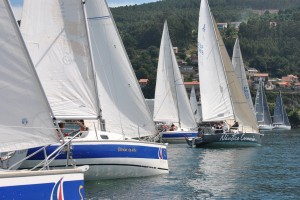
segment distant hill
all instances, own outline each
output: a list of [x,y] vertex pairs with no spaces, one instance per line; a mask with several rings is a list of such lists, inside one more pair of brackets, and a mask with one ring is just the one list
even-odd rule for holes
[[128,5],[139,5],[144,3],[148,3],[157,1],[159,0],[107,0],[108,5],[111,7],[123,6]]
[[[263,72],[267,72],[273,77],[280,77],[291,73],[300,76],[300,0],[209,0],[212,12],[217,22],[242,22],[238,31],[232,27],[227,28],[221,32],[226,46],[230,56],[236,36],[239,36],[244,61],[247,66],[256,68]],[[168,20],[170,34],[173,45],[179,48],[178,58],[186,61],[189,65],[193,65],[190,56],[197,53],[196,49],[197,39],[197,31],[200,0],[163,0],[158,2],[134,6],[128,6],[111,9],[120,33],[138,79],[142,78],[146,78],[150,79],[150,83],[147,87],[143,88],[143,92],[146,98],[153,98],[155,85],[157,63],[160,43],[164,20]],[[300,117],[299,112],[300,101],[297,93],[285,93],[285,101],[289,100],[286,105],[294,121],[293,124],[300,124]],[[269,96],[273,99],[276,95],[269,91]],[[189,77],[187,77],[186,81],[189,81]]]

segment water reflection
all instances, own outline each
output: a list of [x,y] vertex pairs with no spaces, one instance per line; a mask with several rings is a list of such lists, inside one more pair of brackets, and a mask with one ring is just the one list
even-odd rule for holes
[[86,184],[86,190],[88,199],[141,199],[145,200],[152,199],[256,199],[298,199],[300,195],[299,187],[300,183],[300,172],[299,168],[300,158],[300,150],[299,146],[300,138],[300,131],[296,130],[287,132],[272,132],[266,133],[261,147],[221,149],[200,149],[190,148],[185,144],[169,145],[168,150],[170,173],[166,175],[152,177],[91,182]]

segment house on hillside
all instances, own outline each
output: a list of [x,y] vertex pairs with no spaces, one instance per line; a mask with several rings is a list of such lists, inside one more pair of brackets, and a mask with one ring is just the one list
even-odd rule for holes
[[228,23],[217,23],[217,27],[220,31],[228,27]]
[[255,83],[258,83],[260,78],[261,79],[266,83],[267,81],[268,83],[269,74],[267,73],[257,73],[253,75],[253,79]]
[[255,74],[259,73],[258,72],[258,70],[254,68],[246,68],[246,75],[249,81],[250,79],[254,80],[252,78],[254,75]]
[[147,85],[149,81],[149,79],[141,79],[138,81],[141,88],[145,87]]
[[283,76],[282,79],[282,81],[289,82],[291,84],[298,83],[299,81],[297,76],[293,75],[286,75],[288,76]]

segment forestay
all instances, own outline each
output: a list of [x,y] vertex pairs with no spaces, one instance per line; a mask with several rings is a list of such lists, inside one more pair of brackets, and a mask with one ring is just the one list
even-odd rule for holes
[[52,109],[56,117],[69,119],[76,118],[87,119],[91,118],[94,119],[99,116],[99,105],[96,93],[94,75],[89,47],[88,37],[86,27],[86,19],[83,10],[83,5],[82,0],[26,0],[24,0],[21,29],[28,48]]
[[86,4],[89,31],[91,36],[91,43],[97,77],[97,81],[102,111],[102,115],[106,125],[106,130],[117,133],[124,133],[125,136],[135,138],[139,136],[148,136],[156,134],[155,126],[135,75],[123,44],[110,11],[105,1],[103,0],[88,0]]
[[0,33],[0,87],[1,101],[0,108],[1,112],[0,117],[0,127],[1,139],[0,152],[4,152],[25,149],[54,143],[58,142],[58,138],[56,138],[56,132],[53,125],[52,114],[50,108],[43,91],[26,48],[8,1],[0,1],[0,26],[2,27]]
[[199,17],[198,46],[199,73],[201,97],[203,116],[203,121],[217,121],[228,120],[230,121],[235,120],[239,122],[241,126],[240,127],[243,131],[248,132],[258,131],[257,123],[254,115],[249,106],[236,76],[229,56],[219,31],[218,31],[217,26],[210,11],[207,0],[202,0]]
[[192,128],[196,127],[196,123],[192,111],[187,94],[177,62],[169,34],[167,22],[165,22],[160,46],[159,61],[158,60],[157,76],[155,94],[154,112],[153,116],[154,121],[160,122],[160,121],[173,123],[174,122],[179,123],[181,128]]

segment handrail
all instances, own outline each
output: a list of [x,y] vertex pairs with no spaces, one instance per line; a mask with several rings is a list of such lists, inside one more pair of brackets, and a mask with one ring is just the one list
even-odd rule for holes
[[12,169],[14,167],[24,161],[33,156],[47,147],[51,145],[46,145],[48,146],[45,146],[34,152],[28,156],[22,159],[14,164],[8,168],[8,170]]
[[[49,165],[59,154],[57,153],[61,152],[62,149],[68,144],[76,137],[81,133],[79,129],[77,133],[67,141],[64,143],[54,151],[46,158],[38,164],[33,168],[30,170],[33,170],[37,168],[42,165],[45,165],[41,168],[44,169],[45,169],[46,166],[50,166]],[[57,154],[56,156],[53,155]],[[54,156],[53,158],[50,157]]]

